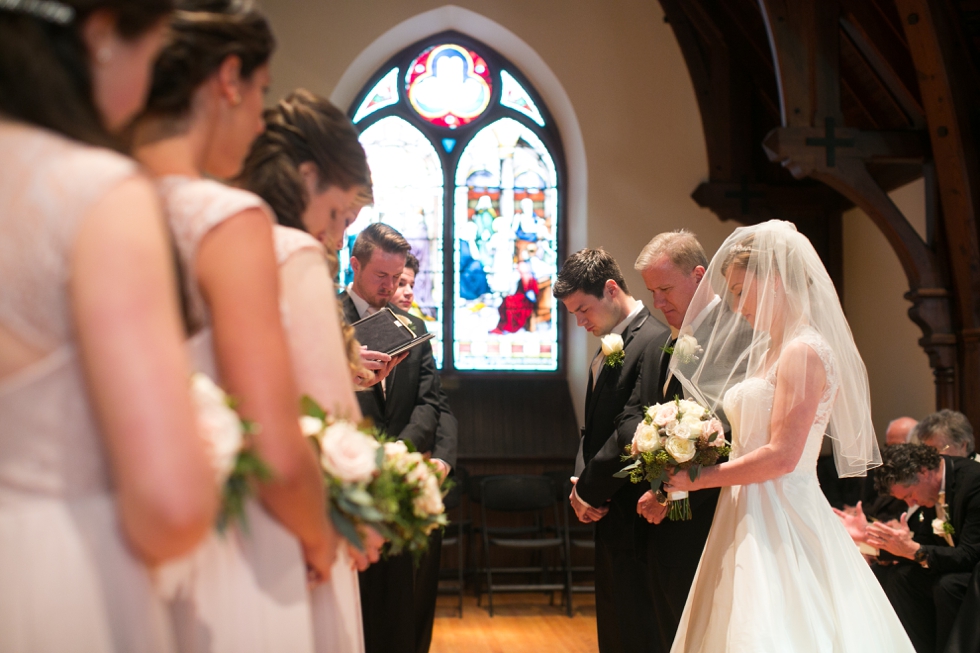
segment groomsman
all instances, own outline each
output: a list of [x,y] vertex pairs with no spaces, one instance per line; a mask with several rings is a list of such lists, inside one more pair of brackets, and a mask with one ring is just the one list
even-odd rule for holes
[[[654,308],[661,312],[670,329],[661,331],[642,360],[633,393],[616,422],[617,434],[598,455],[579,481],[577,488],[580,496],[592,505],[600,505],[618,491],[627,480],[613,478],[612,474],[622,466],[617,454],[630,442],[647,406],[685,396],[678,379],[667,379],[671,348],[707,266],[707,258],[695,235],[685,230],[659,234],[644,247],[635,264],[652,296]],[[673,522],[666,519],[667,509],[647,487],[635,509],[650,522],[638,530],[637,554],[654,608],[644,619],[647,641],[646,650],[667,653],[670,649],[708,535],[719,493],[717,488],[690,493],[693,520]],[[709,315],[720,307],[720,298],[708,307],[692,324],[696,336],[699,328],[710,323]]]
[[[630,295],[621,271],[614,259],[602,249],[583,249],[565,260],[554,287],[554,294],[574,316],[578,325],[599,337],[613,337],[617,344],[600,348],[592,358],[586,397],[586,410],[580,450],[586,467],[568,499],[582,522],[596,522],[596,611],[599,646],[601,653],[649,650],[649,624],[654,608],[649,592],[638,571],[641,567],[634,541],[637,529],[646,526],[635,510],[643,487],[617,481],[616,490],[598,499],[585,491],[592,476],[601,474],[610,476],[625,465],[619,459],[622,448],[617,440],[615,421],[633,392],[644,357],[657,358],[657,344],[665,340],[667,331],[642,304]],[[609,447],[614,464],[606,464],[601,472],[592,466],[597,453]]]
[[[427,653],[430,644],[435,608],[440,560],[441,534],[437,529],[430,538],[428,551],[414,568],[412,556],[407,553],[382,560],[360,574],[360,584],[366,653]],[[394,368],[384,381],[356,394],[363,414],[389,436],[411,441],[419,452],[430,454],[445,480],[455,463],[457,446],[457,422],[450,410],[436,370],[430,344],[424,343],[410,350],[408,357]],[[423,321],[388,303],[404,270],[410,245],[399,232],[385,224],[375,222],[357,236],[352,252],[353,281],[341,295],[345,318],[351,323],[387,307],[410,321],[417,334],[427,330]]]

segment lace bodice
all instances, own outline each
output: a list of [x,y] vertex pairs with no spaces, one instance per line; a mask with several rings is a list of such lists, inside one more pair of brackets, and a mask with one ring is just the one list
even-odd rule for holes
[[[771,413],[774,399],[777,365],[772,365],[764,377],[757,376],[749,378],[729,389],[724,396],[724,409],[732,427],[732,460],[761,447],[769,442]],[[815,474],[816,463],[830,418],[839,387],[839,380],[832,350],[828,345],[814,330],[806,328],[792,341],[800,341],[811,347],[818,355],[825,368],[827,379],[826,388],[820,402],[802,455],[793,473],[805,472]],[[742,409],[748,404],[753,405],[753,410],[747,411]],[[758,410],[756,406],[764,406],[768,410]]]
[[289,258],[300,251],[307,250],[324,251],[323,245],[310,234],[301,230],[276,224],[274,228],[274,239],[277,262],[280,267],[284,265]]
[[71,252],[78,233],[91,208],[114,188],[137,173],[135,162],[108,150],[87,146],[35,127],[0,121],[0,256],[0,326],[48,355],[0,380],[0,506],[34,496],[82,496],[107,492],[110,481],[104,452],[76,352],[69,291]]
[[174,237],[184,271],[184,291],[187,297],[191,320],[197,328],[210,325],[210,316],[196,281],[196,255],[200,243],[209,232],[227,219],[249,209],[258,208],[264,211],[272,222],[272,211],[260,197],[248,191],[230,187],[216,181],[180,176],[167,176],[156,181],[164,204],[164,209]]
[[136,173],[136,164],[126,157],[102,148],[90,147],[38,128],[0,121],[0,231],[0,323],[25,341],[43,351],[51,351],[73,339],[68,291],[70,253],[79,229],[89,210],[113,188]]

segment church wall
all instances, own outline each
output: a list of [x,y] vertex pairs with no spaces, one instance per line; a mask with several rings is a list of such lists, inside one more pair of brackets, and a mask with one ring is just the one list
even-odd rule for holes
[[[881,442],[889,420],[906,414],[918,419],[935,410],[935,387],[927,356],[917,342],[922,335],[921,330],[909,319],[907,311],[911,304],[903,296],[909,289],[907,280],[896,255],[872,221],[861,209],[852,209],[843,215],[845,309],[856,342],[868,369],[874,425]],[[921,236],[925,236],[925,186],[921,179],[891,193],[892,199]]]

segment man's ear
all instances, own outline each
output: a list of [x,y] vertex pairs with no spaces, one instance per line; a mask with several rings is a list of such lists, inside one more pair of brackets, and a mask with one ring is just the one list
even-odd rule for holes
[[621,290],[615,280],[610,279],[605,282],[603,292],[604,292],[604,296],[610,299],[615,299]]
[[693,273],[694,271],[695,279],[696,283],[700,283],[706,271],[703,266],[698,265],[694,268]]
[[355,275],[359,274],[361,265],[359,259],[353,255],[350,260],[350,264],[352,269]]

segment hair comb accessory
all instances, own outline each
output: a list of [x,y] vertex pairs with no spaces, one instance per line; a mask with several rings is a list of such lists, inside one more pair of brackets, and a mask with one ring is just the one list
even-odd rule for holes
[[74,8],[56,0],[0,0],[0,11],[24,14],[51,23],[59,25],[66,25],[72,22],[76,13]]

